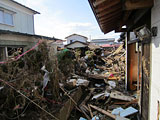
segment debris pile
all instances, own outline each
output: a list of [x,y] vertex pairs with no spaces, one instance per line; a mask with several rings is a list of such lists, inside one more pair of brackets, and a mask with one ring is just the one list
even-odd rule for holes
[[28,53],[20,59],[12,61],[11,60],[5,64],[1,64],[0,67],[0,116],[1,120],[12,119],[23,119],[21,120],[33,119],[37,120],[38,119],[55,119],[57,118],[53,116],[63,105],[63,95],[59,96],[65,92],[60,91],[60,89],[59,82],[63,81],[64,76],[61,72],[58,67],[58,61],[54,54],[53,56],[53,51],[50,50],[45,42],[43,42],[39,45],[38,50],[33,50]]
[[[85,55],[81,55],[82,53],[78,50],[74,50],[74,52],[79,52],[74,54],[76,54],[77,68],[75,74],[83,77],[90,82],[88,86],[85,90],[86,90],[85,95],[86,95],[82,101],[79,106],[82,111],[83,109],[83,115],[78,119],[81,120],[91,119],[98,120],[106,120],[115,119],[119,120],[121,119],[125,120],[134,119],[132,120],[138,119],[138,101],[135,96],[138,94],[134,93],[131,93],[127,91],[125,91],[125,49],[124,51],[123,46],[122,44],[119,48],[106,50],[100,48],[94,49],[88,49],[85,53]],[[74,113],[71,114],[72,118],[75,119]],[[73,83],[74,79],[70,79]],[[76,84],[76,79],[75,82]]]
[[[52,46],[49,46],[45,43],[41,43],[38,48],[38,50],[33,50],[28,53],[23,57],[15,61],[10,61],[4,64],[0,64],[0,117],[2,120],[11,119],[20,119],[24,120],[31,119],[39,120],[54,119],[67,120],[68,118],[71,120],[83,120],[87,119],[89,120],[93,119],[94,120],[105,119],[109,120],[116,119],[118,120],[123,119],[125,120],[137,118],[138,109],[137,100],[134,93],[130,93],[124,89],[125,83],[125,51],[122,45],[118,48],[103,49],[99,47],[88,46],[87,48],[80,48],[72,50],[66,49],[59,51],[57,55],[52,54],[56,52],[54,52]],[[72,111],[74,107],[75,111]]]

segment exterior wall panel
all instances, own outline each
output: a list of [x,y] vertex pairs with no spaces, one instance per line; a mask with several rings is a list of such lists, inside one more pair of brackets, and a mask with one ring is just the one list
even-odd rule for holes
[[4,30],[8,30],[18,32],[32,34],[34,34],[34,23],[32,22],[34,22],[33,18],[34,20],[33,14],[34,16],[34,13],[28,10],[24,10],[26,9],[20,7],[16,5],[11,3],[12,2],[7,2],[7,0],[6,1],[2,0],[0,0],[0,7],[1,7],[7,10],[12,11],[14,12],[13,17],[13,24],[15,25],[11,26],[11,25],[0,24],[0,29]]
[[70,44],[71,42],[72,39],[72,42],[78,41],[86,43],[87,41],[87,39],[83,37],[76,35],[72,36],[67,38],[67,44]]
[[151,57],[152,61],[151,62],[152,66],[151,67],[151,74],[150,91],[150,110],[149,119],[152,120],[159,120],[157,116],[158,116],[158,101],[160,101],[160,0],[155,0],[154,3],[154,7],[152,9],[152,18],[151,23],[152,27],[155,26],[159,27],[158,28],[158,36],[153,38],[152,39],[152,49],[151,54],[152,52]]

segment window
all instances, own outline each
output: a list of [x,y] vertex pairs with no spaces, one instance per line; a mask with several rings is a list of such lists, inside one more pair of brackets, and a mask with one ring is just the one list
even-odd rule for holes
[[8,13],[4,13],[4,18],[5,22],[4,20],[5,24],[12,25],[13,25],[13,15]]
[[13,14],[0,10],[0,23],[9,25],[13,25]]
[[3,23],[3,11],[0,11],[0,23]]
[[6,59],[5,48],[6,47],[0,47],[0,61],[2,61]]
[[12,59],[17,58],[15,57],[20,55],[24,52],[24,48],[22,47],[16,47],[18,46],[14,47],[9,47],[5,46],[7,47],[1,47],[0,45],[0,61],[5,61],[9,59]]

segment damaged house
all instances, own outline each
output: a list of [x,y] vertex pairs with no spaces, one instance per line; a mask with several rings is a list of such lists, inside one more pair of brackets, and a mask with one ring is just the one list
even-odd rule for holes
[[67,43],[68,44],[64,46],[67,48],[72,49],[79,48],[83,48],[89,45],[87,43],[88,38],[82,35],[77,34],[73,34],[71,35],[70,35],[65,38]]
[[65,38],[67,40],[67,44],[69,44],[73,42],[77,41],[85,43],[87,42],[88,38],[84,36],[77,34],[73,34],[68,36]]
[[6,60],[8,57],[12,56],[14,52],[18,51],[19,52],[23,52],[32,47],[40,40],[47,40],[45,41],[51,40],[55,40],[55,38],[51,38],[43,36],[35,35],[34,24],[34,15],[36,14],[40,14],[40,13],[19,3],[13,0],[0,0],[0,61]]
[[115,30],[115,32],[124,32],[121,35],[121,40],[125,42],[127,63],[126,64],[126,86],[125,86],[127,90],[136,91],[140,91],[139,101],[141,120],[159,120],[160,112],[160,103],[159,105],[160,97],[159,89],[160,91],[159,82],[159,72],[158,68],[160,67],[159,56],[160,51],[159,40],[160,32],[159,34],[160,18],[160,0],[124,0],[123,2],[120,0],[89,0],[90,5],[92,9],[102,31],[105,34],[111,31]]
[[114,44],[115,40],[114,38],[109,38],[107,39],[93,39],[92,38],[91,43],[93,43],[100,46],[102,45],[109,44]]

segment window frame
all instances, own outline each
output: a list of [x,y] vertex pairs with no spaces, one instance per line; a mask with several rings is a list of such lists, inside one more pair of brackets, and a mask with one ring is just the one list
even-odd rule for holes
[[[11,26],[14,26],[14,14],[6,10],[0,9],[0,10],[2,13],[2,22],[0,22],[0,24]],[[6,18],[5,19],[5,14],[7,14],[11,15],[11,20],[12,24],[8,24]]]

